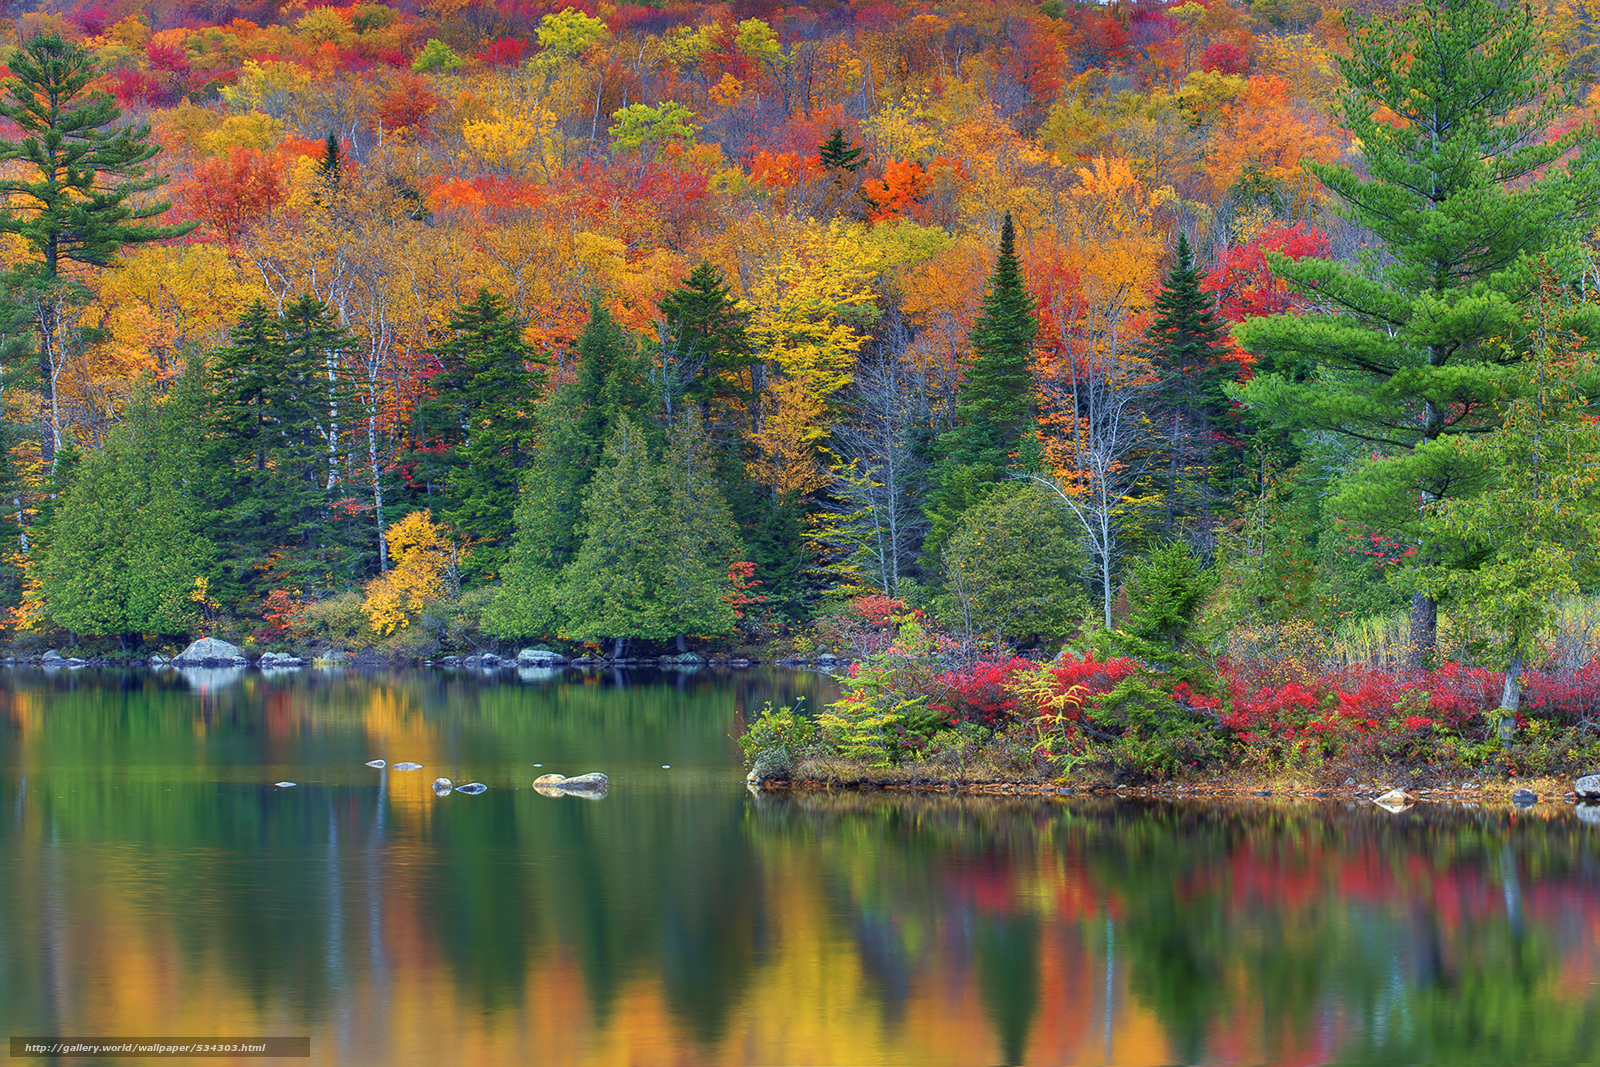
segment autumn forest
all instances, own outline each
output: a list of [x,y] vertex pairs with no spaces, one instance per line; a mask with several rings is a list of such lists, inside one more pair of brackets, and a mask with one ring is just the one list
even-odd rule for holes
[[[1588,722],[1595,639],[1592,379],[1599,31],[1588,0],[1533,11],[1474,0],[1332,9],[1285,0],[1086,4],[1012,2],[642,5],[478,0],[328,6],[82,0],[13,15],[4,71],[0,336],[5,627],[19,650],[63,645],[144,655],[205,633],[264,648],[368,648],[411,659],[542,642],[569,652],[724,650],[865,660],[850,728],[871,760],[896,762],[953,724],[997,731],[1030,706],[1033,752],[1082,747],[1076,721],[1156,768],[1202,761],[1219,731],[1301,753],[1342,731],[1376,731],[1413,746],[1494,706],[1505,745],[1537,706],[1568,727]],[[1028,673],[1067,643],[1052,678]]]

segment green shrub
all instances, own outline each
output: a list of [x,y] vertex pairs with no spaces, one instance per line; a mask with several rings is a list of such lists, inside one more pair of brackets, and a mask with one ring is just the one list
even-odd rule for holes
[[759,762],[764,763],[772,770],[791,771],[795,761],[816,747],[817,725],[788,705],[775,710],[769,700],[737,740],[743,752],[746,766],[752,766]]

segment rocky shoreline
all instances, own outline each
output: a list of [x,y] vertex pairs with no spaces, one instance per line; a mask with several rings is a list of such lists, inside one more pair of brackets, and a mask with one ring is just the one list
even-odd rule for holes
[[603,656],[570,657],[544,647],[525,648],[513,656],[487,652],[431,658],[399,657],[368,649],[353,651],[332,649],[250,654],[238,646],[213,638],[201,638],[176,655],[76,657],[55,648],[36,655],[0,654],[0,667],[37,667],[46,669],[119,668],[235,668],[254,667],[264,671],[301,669],[306,667],[413,668],[461,669],[489,672],[513,669],[603,668],[607,669],[654,668],[693,670],[705,667],[742,669],[766,665],[834,671],[848,662],[830,654],[809,658],[783,658],[768,661],[748,655],[689,652],[615,658]]
[[1347,779],[1346,784],[1324,788],[1273,779],[1226,778],[1133,785],[1096,782],[978,780],[862,774],[827,777],[768,775],[759,765],[747,774],[747,787],[761,793],[844,791],[949,795],[1070,797],[1089,796],[1160,800],[1268,800],[1368,802],[1395,814],[1422,803],[1472,807],[1509,805],[1524,811],[1540,805],[1575,806],[1582,820],[1600,825],[1600,774],[1582,776],[1574,780],[1544,778],[1523,780],[1450,782],[1427,786],[1389,786]]

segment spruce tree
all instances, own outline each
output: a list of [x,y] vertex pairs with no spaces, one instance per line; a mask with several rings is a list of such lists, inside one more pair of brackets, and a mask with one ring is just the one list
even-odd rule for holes
[[[576,342],[578,361],[576,381],[551,393],[535,413],[537,440],[513,516],[515,531],[503,572],[502,585],[485,616],[485,626],[502,637],[533,637],[555,631],[562,623],[559,584],[561,573],[573,561],[583,540],[581,524],[585,490],[603,466],[605,447],[620,419],[651,414],[657,405],[635,342],[600,302],[594,301],[588,326]],[[634,427],[653,442],[660,437],[653,423]]]
[[[1275,270],[1313,295],[1321,312],[1256,318],[1235,331],[1244,346],[1261,357],[1256,377],[1240,391],[1256,417],[1286,429],[1333,432],[1361,453],[1386,459],[1360,465],[1346,499],[1433,501],[1453,497],[1475,482],[1455,452],[1430,446],[1453,435],[1491,430],[1502,390],[1517,388],[1512,371],[1523,347],[1520,306],[1536,288],[1540,256],[1562,275],[1572,272],[1572,240],[1597,202],[1599,143],[1580,132],[1548,138],[1561,99],[1544,65],[1538,18],[1530,7],[1502,7],[1493,0],[1425,0],[1390,14],[1352,18],[1351,55],[1339,61],[1347,84],[1340,101],[1343,126],[1361,142],[1365,172],[1338,165],[1306,165],[1340,201],[1345,218],[1375,235],[1383,251],[1354,262],[1274,259]],[[1420,667],[1435,645],[1437,602],[1418,591],[1412,603],[1413,662]],[[1407,520],[1374,505],[1368,521],[1415,533],[1415,502]]]
[[[0,183],[0,233],[19,236],[33,257],[16,263],[0,277],[14,303],[31,317],[37,337],[40,384],[47,392],[55,390],[51,365],[63,362],[63,313],[82,293],[81,284],[63,282],[63,263],[99,267],[108,266],[125,246],[181,236],[197,224],[165,226],[154,223],[171,205],[166,202],[143,202],[143,195],[166,182],[166,177],[149,174],[147,165],[161,149],[149,141],[150,126],[120,124],[121,113],[108,94],[88,87],[98,73],[94,58],[83,48],[52,33],[36,36],[10,54],[0,113],[18,127],[19,138],[0,142],[0,162],[17,164]],[[41,436],[45,460],[52,463],[62,426],[51,424]]]
[[1234,363],[1226,357],[1227,327],[1217,318],[1213,300],[1199,289],[1200,273],[1194,266],[1187,238],[1180,232],[1172,268],[1155,303],[1155,317],[1142,346],[1160,378],[1159,397],[1163,411],[1158,417],[1166,443],[1167,477],[1164,491],[1169,535],[1179,518],[1205,508],[1205,489],[1196,486],[1210,479],[1223,484],[1239,460],[1240,450],[1236,440],[1229,438],[1232,404],[1224,388],[1235,379]]
[[222,575],[224,595],[264,591],[273,585],[328,584],[339,569],[336,538],[331,536],[328,493],[338,453],[329,448],[336,394],[328,379],[329,354],[350,343],[347,335],[329,319],[325,306],[308,295],[289,304],[282,320],[259,301],[250,306],[230,334],[231,345],[216,354],[209,375],[212,392],[209,442],[214,480],[210,494],[217,527],[230,565]]
[[521,476],[529,456],[534,429],[534,404],[544,377],[527,369],[533,354],[522,335],[522,326],[504,299],[481,289],[475,299],[454,312],[449,324],[450,334],[430,353],[440,361],[441,371],[433,380],[435,394],[419,407],[415,422],[426,438],[426,447],[414,453],[437,478],[438,490],[443,499],[440,514],[458,533],[474,543],[462,565],[462,576],[470,582],[498,574],[506,560],[514,527],[513,517]]
[[931,528],[924,555],[930,570],[937,569],[937,552],[957,526],[961,512],[981,499],[1007,468],[1032,428],[1031,412],[1033,387],[1030,363],[1032,347],[1038,328],[1033,299],[1026,287],[1016,249],[1012,216],[1007,212],[1002,225],[998,255],[981,311],[970,334],[972,356],[966,367],[955,412],[956,426],[937,441],[940,460],[934,471],[936,486],[928,510]]
[[713,401],[748,396],[749,388],[742,377],[754,359],[747,330],[749,314],[733,297],[719,269],[703,259],[679,287],[667,293],[658,304],[666,324],[663,339],[663,357],[673,365],[672,383],[686,400],[699,404],[706,415]]
[[616,640],[619,654],[631,638],[665,640],[678,632],[666,593],[667,570],[660,557],[667,540],[668,516],[660,467],[641,428],[625,415],[618,419],[604,449],[606,464],[596,474],[583,495],[583,542],[571,565],[562,573],[560,599],[566,634],[584,641]]
[[845,136],[841,127],[835,127],[828,140],[818,147],[818,156],[822,167],[828,170],[840,170],[852,172],[864,166],[867,161],[863,157],[863,147],[851,143]]
[[725,634],[733,630],[737,617],[727,597],[730,586],[728,567],[743,556],[737,526],[716,480],[714,450],[697,413],[689,413],[674,425],[662,465],[666,522],[659,555],[665,579],[663,591],[667,614],[680,636]]

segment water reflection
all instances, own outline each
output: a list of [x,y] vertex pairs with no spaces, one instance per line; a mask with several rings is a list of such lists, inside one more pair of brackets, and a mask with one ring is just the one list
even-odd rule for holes
[[[633,684],[567,675],[530,685],[432,675],[365,677],[307,672],[280,681],[249,673],[222,691],[195,692],[177,676],[14,675],[0,703],[0,1013],[12,1033],[312,1034],[315,1059],[327,1063],[751,1063],[1574,1061],[1593,1058],[1600,923],[1600,832],[1569,811],[1463,812],[1422,805],[1398,816],[1367,806],[1175,806],[1122,802],[746,794],[728,735],[763,699],[827,698],[826,680],[796,674],[633,678]],[[567,774],[606,769],[614,784],[603,801],[538,796],[529,786],[538,762]],[[435,777],[487,783],[482,796],[433,795]],[[424,763],[419,773],[365,766],[373,758]]]

